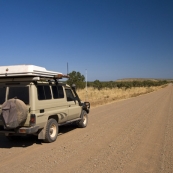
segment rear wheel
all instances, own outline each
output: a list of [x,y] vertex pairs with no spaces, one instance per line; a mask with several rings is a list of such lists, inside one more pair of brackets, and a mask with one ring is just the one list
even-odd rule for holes
[[58,125],[56,120],[54,119],[49,119],[47,123],[45,135],[45,137],[44,141],[49,143],[53,142],[57,139],[58,131]]
[[87,126],[88,122],[88,116],[87,112],[83,110],[82,113],[81,118],[82,118],[78,123],[78,127],[83,128],[85,128]]

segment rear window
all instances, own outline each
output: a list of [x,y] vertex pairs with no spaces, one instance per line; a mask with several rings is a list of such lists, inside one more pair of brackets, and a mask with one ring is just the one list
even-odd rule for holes
[[0,87],[0,104],[3,104],[5,100],[6,91],[6,87]]
[[44,100],[51,99],[52,98],[50,89],[49,85],[39,85],[37,86],[38,100]]
[[27,87],[9,87],[8,99],[16,98],[22,100],[25,104],[29,104],[29,87],[25,86]]

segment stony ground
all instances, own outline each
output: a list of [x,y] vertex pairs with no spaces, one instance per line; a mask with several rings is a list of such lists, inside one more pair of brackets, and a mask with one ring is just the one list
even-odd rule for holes
[[73,126],[61,127],[57,141],[51,144],[43,143],[35,137],[25,137],[13,142],[9,142],[4,136],[0,135],[0,173],[6,173],[10,172],[19,173],[29,172],[36,173],[46,173],[50,172],[71,173],[151,173],[173,173],[173,86],[169,84],[169,86],[158,91],[137,97],[122,101],[94,108],[92,108],[89,117],[89,123],[86,129],[80,129]]

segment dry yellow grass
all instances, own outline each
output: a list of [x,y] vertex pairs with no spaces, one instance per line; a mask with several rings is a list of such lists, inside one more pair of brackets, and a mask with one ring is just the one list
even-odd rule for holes
[[79,96],[82,101],[89,101],[92,107],[93,107],[116,101],[123,99],[128,99],[126,98],[134,97],[139,95],[148,93],[154,91],[158,90],[158,89],[163,87],[164,86],[160,86],[158,87],[135,87],[128,89],[123,88],[121,89],[116,88],[110,89],[106,88],[101,90],[94,89],[93,87],[89,87],[86,92],[86,89],[81,89],[77,91]]

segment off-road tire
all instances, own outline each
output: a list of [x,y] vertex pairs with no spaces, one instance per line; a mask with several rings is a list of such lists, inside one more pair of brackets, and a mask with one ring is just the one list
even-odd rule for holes
[[88,116],[87,112],[83,110],[81,114],[81,118],[82,118],[77,124],[79,128],[85,128],[87,126],[88,122]]
[[58,125],[56,120],[54,119],[49,119],[47,123],[45,134],[45,137],[44,141],[48,143],[54,142],[57,138],[58,132]]

